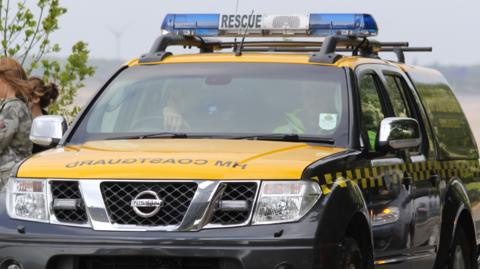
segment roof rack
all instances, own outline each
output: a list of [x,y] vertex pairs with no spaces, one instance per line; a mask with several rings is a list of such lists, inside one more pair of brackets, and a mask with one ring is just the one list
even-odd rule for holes
[[[259,52],[314,52],[310,58],[310,62],[325,63],[333,64],[344,56],[336,52],[351,52],[353,56],[359,56],[374,58],[379,58],[379,52],[392,52],[396,54],[399,63],[405,63],[405,52],[432,52],[432,47],[410,47],[408,42],[380,42],[372,39],[341,36],[328,36],[323,42],[311,41],[247,41],[242,44],[242,51]],[[161,36],[156,40],[149,53],[142,55],[140,59],[140,63],[148,63],[161,61],[172,54],[166,50],[171,46],[182,46],[188,48],[194,47],[199,48],[201,53],[210,53],[224,49],[232,49],[236,51],[239,45],[237,42],[224,42],[211,39],[207,39],[197,36],[187,36],[171,34],[167,34]]]
[[434,49],[431,47],[409,47],[409,42],[381,42],[365,38],[360,39],[356,38],[341,36],[330,36],[325,39],[321,47],[320,52],[312,55],[309,62],[330,63],[334,63],[340,59],[342,55],[335,53],[343,50],[338,47],[343,48],[344,51],[351,51],[354,56],[359,56],[374,58],[378,58],[379,52],[394,52],[398,58],[398,62],[405,63],[405,52],[430,52]]

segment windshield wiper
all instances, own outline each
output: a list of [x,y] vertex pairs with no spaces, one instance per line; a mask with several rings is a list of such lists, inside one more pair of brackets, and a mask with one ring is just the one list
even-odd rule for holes
[[164,138],[180,139],[184,139],[189,137],[186,133],[166,132],[159,132],[161,133],[142,134],[136,135],[124,136],[108,138],[105,140],[124,140],[143,139]]
[[[325,138],[314,136],[307,136],[295,134],[251,134],[253,135],[237,136],[239,137],[220,136],[227,139],[248,140],[270,140],[274,141],[297,142],[317,143],[332,144],[332,146],[335,142],[334,139],[329,138]],[[158,132],[160,133],[140,134],[136,135],[113,137],[105,139],[108,140],[118,140],[151,139],[160,138],[176,139],[199,138],[211,138],[214,136],[208,135],[191,135],[186,133],[170,132]]]
[[260,134],[258,135],[251,135],[239,137],[235,137],[234,139],[238,139],[257,140],[273,140],[277,141],[296,142],[308,142],[317,143],[334,144],[336,140],[329,138],[325,138],[313,136],[307,136],[296,134]]

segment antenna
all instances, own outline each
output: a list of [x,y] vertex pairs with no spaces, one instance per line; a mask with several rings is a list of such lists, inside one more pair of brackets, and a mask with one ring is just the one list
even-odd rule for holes
[[[239,47],[237,48],[236,53],[235,55],[237,56],[241,56],[242,54],[242,52],[246,36],[248,32],[249,28],[250,25],[248,23],[247,26],[245,30],[244,34],[242,38],[242,40]],[[254,10],[252,10],[251,15],[252,17],[254,13]]]
[[[241,0],[236,0],[236,4],[235,15],[238,15],[239,1]],[[234,49],[236,52],[237,48],[237,37],[235,37],[234,40]]]

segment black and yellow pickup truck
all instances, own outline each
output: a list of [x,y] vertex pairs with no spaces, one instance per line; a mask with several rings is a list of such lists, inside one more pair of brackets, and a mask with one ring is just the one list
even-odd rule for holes
[[[202,14],[169,14],[162,25],[162,33],[150,52],[126,64],[97,92],[69,128],[61,116],[43,116],[34,120],[31,135],[32,142],[52,148],[18,163],[0,197],[0,269],[278,269],[314,269],[422,268],[476,269],[480,236],[480,181],[478,151],[468,123],[447,81],[435,70],[405,64],[405,53],[432,49],[409,46],[407,42],[381,42],[371,38],[379,31],[372,16],[364,14],[312,14],[305,16]],[[192,54],[174,55],[168,51],[173,45],[196,49]],[[379,55],[390,52],[396,54],[398,61],[383,60]]]

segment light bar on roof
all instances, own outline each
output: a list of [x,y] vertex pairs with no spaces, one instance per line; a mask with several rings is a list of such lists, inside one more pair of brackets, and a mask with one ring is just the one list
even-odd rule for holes
[[378,34],[378,28],[376,23],[372,16],[367,14],[325,14],[293,15],[239,14],[168,14],[163,21],[162,28],[163,32],[189,36],[202,36],[206,37],[225,36],[241,36],[246,33],[249,36],[257,36],[261,37],[270,36],[284,37],[287,36],[309,36],[324,37],[334,35],[338,35],[360,37],[374,36]]
[[183,35],[211,36],[219,36],[219,22],[220,14],[168,14],[165,18],[162,24],[162,30],[173,33]]
[[378,28],[376,22],[372,16],[368,14],[310,14],[310,25],[311,35],[318,36],[340,35],[361,37],[376,36],[378,33]]

